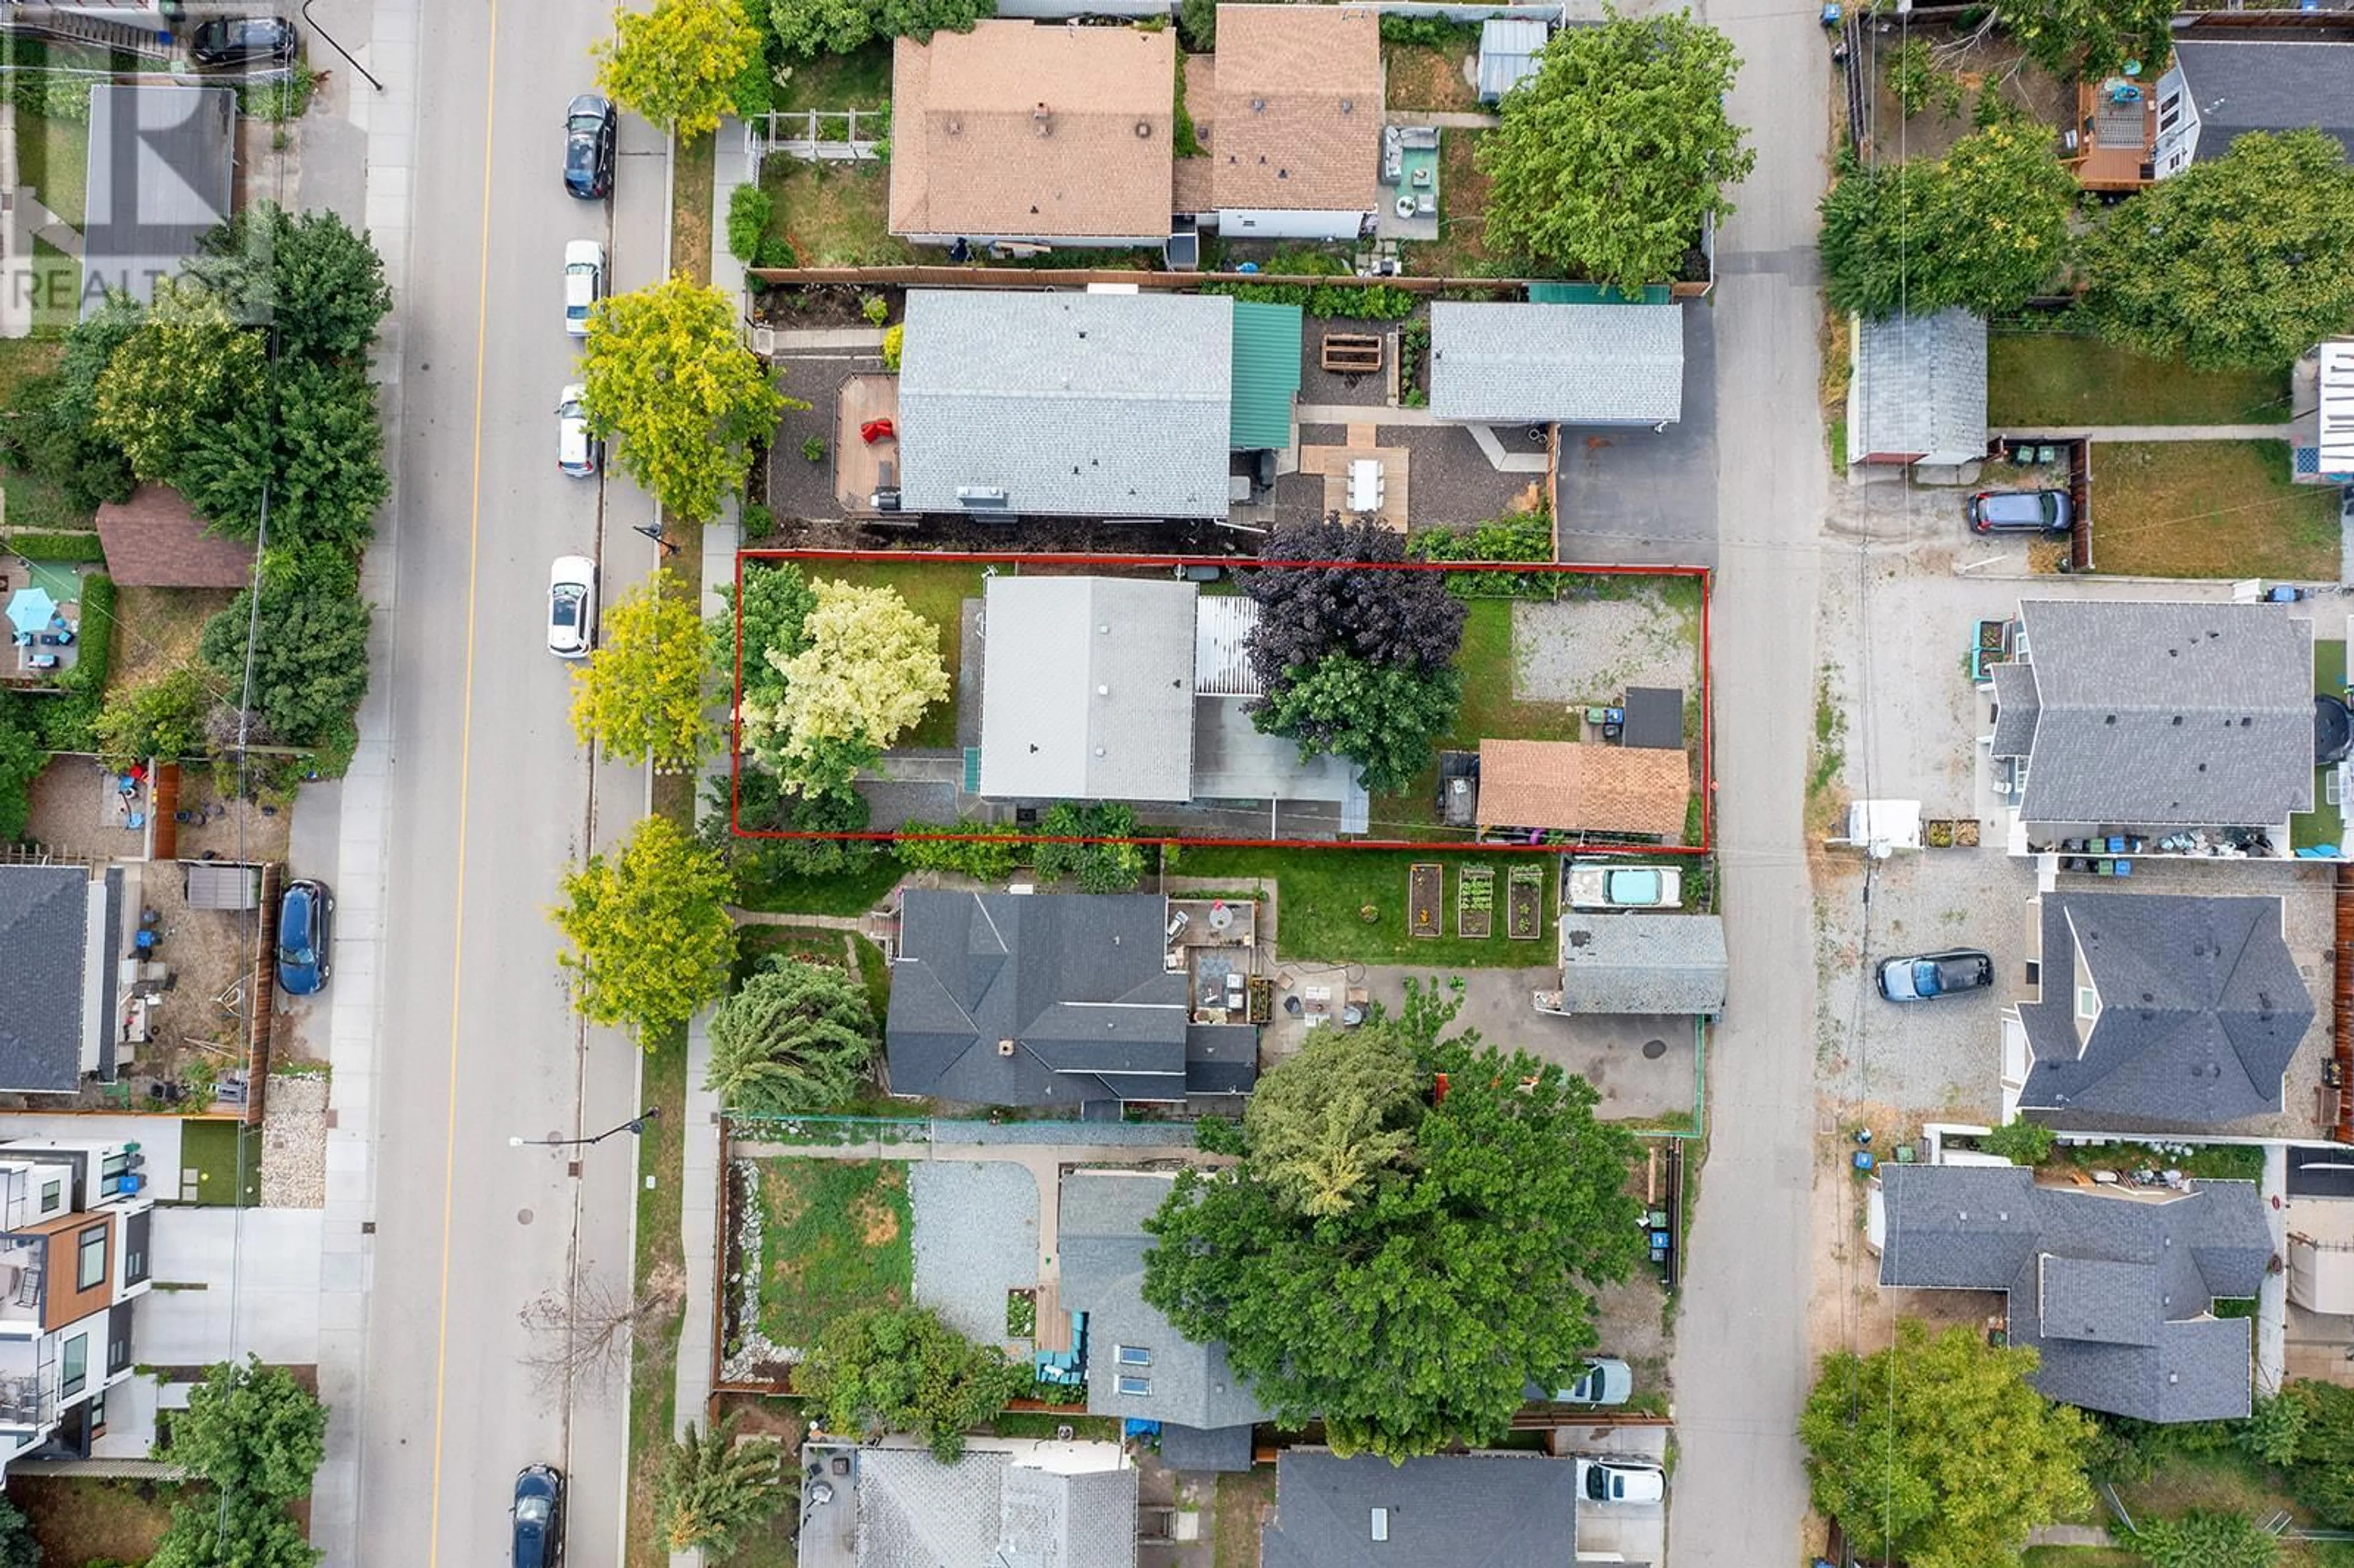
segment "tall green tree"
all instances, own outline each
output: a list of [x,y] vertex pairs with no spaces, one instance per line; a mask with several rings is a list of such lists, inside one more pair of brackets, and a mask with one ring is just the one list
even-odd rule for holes
[[[1442,1038],[1456,1008],[1416,989],[1399,1019],[1371,1021],[1353,1042],[1307,1063],[1312,1087],[1296,1094],[1279,1082],[1306,1057],[1276,1066],[1260,1084],[1279,1107],[1245,1123],[1242,1163],[1214,1174],[1187,1171],[1153,1220],[1142,1292],[1189,1340],[1225,1341],[1230,1363],[1287,1426],[1321,1416],[1334,1447],[1403,1459],[1458,1442],[1488,1443],[1506,1431],[1530,1379],[1558,1387],[1596,1337],[1588,1287],[1624,1277],[1639,1256],[1638,1209],[1625,1189],[1637,1146],[1628,1134],[1594,1120],[1595,1090],[1556,1066],[1481,1047],[1471,1031]],[[1332,1136],[1311,1117],[1317,1087],[1352,1085],[1371,1102]],[[1413,1058],[1412,1095],[1400,1101],[1382,1051]],[[1404,1148],[1384,1135],[1408,1132]]]
[[1755,160],[1723,105],[1740,62],[1725,36],[1681,13],[1637,18],[1611,14],[1601,26],[1562,28],[1545,48],[1536,75],[1516,87],[1500,106],[1500,124],[1481,141],[1475,158],[1490,181],[1485,233],[1490,249],[1597,281],[1632,287],[1673,280],[1708,218],[1723,219],[1734,210],[1725,190],[1746,177]]
[[787,658],[772,648],[765,657],[783,683],[772,705],[748,694],[743,705],[743,731],[746,746],[794,788],[837,789],[920,720],[928,707],[949,696],[952,687],[940,654],[940,630],[889,586],[856,587],[839,580],[814,585],[814,606],[801,621],[799,652]]
[[203,237],[185,272],[207,287],[239,324],[269,328],[282,356],[335,364],[357,364],[367,354],[393,302],[380,256],[364,232],[355,231],[335,213],[323,209],[295,215],[263,198]]
[[2134,59],[2143,63],[2143,80],[2154,80],[2171,52],[2171,20],[2178,8],[2173,0],[2001,0],[1995,11],[2003,29],[2038,62],[2057,76],[2098,79]]
[[1827,1356],[1799,1421],[1815,1508],[1839,1522],[1859,1556],[1896,1558],[1926,1568],[2016,1568],[2028,1532],[2093,1506],[2084,1467],[2094,1427],[2082,1412],[2049,1402],[2026,1381],[2039,1361],[2032,1349],[1991,1347],[1972,1329],[1958,1326],[1933,1336],[1916,1319],[1899,1319],[1894,1345],[1862,1358],[1844,1350]]
[[682,275],[608,301],[590,319],[582,366],[588,416],[598,435],[619,438],[615,461],[668,512],[701,522],[717,514],[722,495],[741,486],[751,440],[772,439],[784,409],[808,406],[779,394],[766,369],[740,342],[735,304],[716,288],[695,284]]
[[1925,314],[1953,306],[1982,313],[2015,310],[2055,280],[2064,260],[2077,187],[2053,153],[2048,129],[2009,117],[1960,140],[1945,157],[1870,166],[1848,163],[1822,204],[1821,251],[1829,301],[1835,308],[1877,320],[1903,312]]
[[962,1454],[965,1431],[993,1416],[1031,1384],[1028,1367],[1009,1361],[997,1348],[967,1341],[929,1309],[877,1308],[856,1312],[830,1323],[795,1372],[795,1387],[829,1431],[866,1435],[906,1429],[924,1437],[933,1456],[947,1463]]
[[872,39],[910,37],[928,40],[935,30],[969,31],[976,21],[994,14],[994,0],[768,0],[770,27],[783,49],[805,58],[823,53],[847,54]]
[[2194,368],[2285,368],[2320,339],[2354,326],[2354,171],[2338,142],[2317,130],[2242,134],[2223,157],[2196,164],[2120,203],[2079,245],[2079,269],[2085,285],[2081,310],[2103,337],[2152,357],[2183,360]]
[[254,397],[192,432],[176,483],[214,535],[249,540],[260,537],[267,493],[269,537],[273,543],[335,546],[356,550],[372,536],[374,514],[390,496],[374,386],[362,366],[287,357],[267,368]]
[[818,601],[802,571],[791,563],[743,562],[742,600],[739,608],[732,585],[719,588],[732,613],[713,620],[713,663],[733,679],[738,664],[739,624],[742,691],[746,696],[769,705],[780,701],[784,688],[783,666],[809,646],[804,625]]
[[855,1096],[873,1060],[878,1038],[867,995],[860,981],[840,968],[779,957],[773,957],[715,1012],[708,1026],[711,1057],[706,1086],[728,1109],[763,1116],[813,1112],[846,1104]]
[[366,648],[372,609],[357,596],[356,567],[348,556],[316,547],[289,554],[280,569],[265,569],[258,590],[249,588],[204,624],[198,654],[233,700],[244,691],[249,645],[252,656],[251,710],[278,741],[297,746],[316,745],[348,724],[365,694],[369,677]]
[[734,926],[726,906],[733,885],[720,856],[662,816],[645,817],[616,854],[593,854],[562,879],[563,901],[552,916],[571,948],[558,960],[572,974],[575,1007],[594,1022],[629,1026],[650,1051],[665,1031],[684,1023],[703,1004],[724,995],[735,953]]
[[97,384],[117,348],[135,334],[144,318],[144,308],[119,291],[110,293],[96,310],[69,327],[56,371],[29,379],[18,388],[0,426],[0,452],[14,466],[55,485],[73,506],[87,512],[104,503],[128,501],[137,483],[121,447],[99,429]]
[[154,758],[178,758],[200,754],[205,741],[205,720],[218,694],[207,671],[200,666],[184,666],[157,674],[139,683],[110,692],[92,724],[99,757],[108,766],[121,768]]
[[627,589],[602,614],[598,647],[573,673],[571,721],[580,744],[601,746],[609,755],[632,763],[650,762],[660,772],[691,771],[718,741],[718,732],[708,709],[712,688],[708,638],[698,610],[699,591],[668,570]]
[[222,1489],[239,1491],[275,1504],[306,1495],[323,1458],[328,1410],[282,1367],[266,1366],[250,1355],[245,1362],[217,1362],[190,1392],[188,1406],[171,1422],[169,1453],[172,1459]]
[[1298,1054],[1263,1079],[1246,1109],[1242,1127],[1253,1172],[1279,1207],[1314,1219],[1347,1213],[1370,1196],[1378,1176],[1404,1173],[1415,1153],[1415,1129],[1422,1116],[1421,1084],[1413,1049],[1395,1028],[1377,1026],[1345,1032],[1318,1031]]
[[649,10],[618,9],[614,15],[615,37],[594,44],[599,86],[624,107],[683,139],[690,140],[715,131],[722,115],[733,110],[737,85],[748,63],[758,57],[762,40],[747,17],[741,0],[657,0]]
[[727,1556],[748,1531],[769,1520],[795,1495],[798,1473],[775,1438],[741,1444],[735,1438],[733,1416],[699,1432],[693,1422],[663,1455],[655,1487],[664,1542],[672,1552],[700,1551],[718,1559]]
[[1333,652],[1303,670],[1295,670],[1282,689],[1271,693],[1252,715],[1257,729],[1299,741],[1302,760],[1331,752],[1358,764],[1363,787],[1373,793],[1403,793],[1433,761],[1435,744],[1455,726],[1461,698],[1458,678],[1451,666],[1423,671],[1396,665],[1373,665],[1345,652]]
[[22,833],[30,814],[30,786],[49,760],[26,709],[26,700],[0,690],[0,845],[16,841]]
[[96,382],[95,430],[120,449],[139,478],[171,482],[177,481],[198,431],[217,423],[255,397],[262,385],[264,349],[260,339],[235,323],[220,301],[199,286],[160,278],[155,283],[152,303],[138,327],[116,346]]

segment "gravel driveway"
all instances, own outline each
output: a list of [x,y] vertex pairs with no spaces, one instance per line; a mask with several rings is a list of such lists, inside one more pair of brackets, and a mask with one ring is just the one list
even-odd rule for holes
[[1026,1167],[1011,1161],[913,1161],[908,1169],[908,1192],[913,1217],[914,1289],[917,1302],[936,1310],[949,1326],[979,1343],[1005,1343],[1007,1291],[1036,1286],[1039,1277],[1037,1181]]
[[1686,614],[1668,607],[1649,588],[1638,588],[1620,599],[1512,602],[1513,695],[1520,700],[1585,703],[1614,698],[1628,686],[1665,686],[1695,694],[1699,685],[1696,633]]

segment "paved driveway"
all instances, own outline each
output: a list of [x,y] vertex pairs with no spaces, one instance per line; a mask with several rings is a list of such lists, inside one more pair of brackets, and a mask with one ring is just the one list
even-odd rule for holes
[[1685,352],[1682,418],[1666,429],[1563,428],[1556,503],[1562,559],[1582,563],[1715,566],[1718,559],[1717,369],[1714,313],[1705,302],[1684,303]]

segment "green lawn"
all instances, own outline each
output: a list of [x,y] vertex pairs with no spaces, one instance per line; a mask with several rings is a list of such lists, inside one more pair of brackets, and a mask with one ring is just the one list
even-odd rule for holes
[[867,992],[871,1013],[878,1024],[887,1019],[891,987],[890,964],[880,948],[864,937],[853,935],[850,941],[856,953],[861,979]]
[[2226,579],[2251,577],[2305,581],[2337,581],[2342,555],[2336,489],[2291,482],[2287,445],[2278,441],[2201,441],[2158,443],[2096,443],[2092,453],[2092,546],[2094,567],[2105,574]]
[[904,748],[948,748],[956,746],[954,683],[960,671],[962,603],[983,595],[984,576],[981,566],[957,563],[929,563],[912,558],[903,562],[799,563],[811,581],[843,581],[856,587],[884,586],[896,587],[912,609],[940,629],[940,652],[951,682],[951,696],[931,707],[915,731],[897,744]]
[[[181,1167],[199,1173],[196,1203],[211,1206],[259,1205],[260,1145],[258,1131],[244,1138],[240,1150],[240,1133],[246,1130],[241,1123],[231,1120],[186,1118],[181,1124]],[[176,1191],[167,1187],[159,1195],[175,1198]],[[241,1184],[244,1196],[237,1196]]]
[[2112,1547],[2080,1547],[2041,1546],[2028,1548],[2023,1557],[2024,1568],[2145,1568],[2146,1560],[2137,1553]]
[[2196,372],[2178,363],[2153,360],[2094,338],[2055,334],[1995,334],[1988,338],[1988,423],[1998,427],[2151,424],[2178,425],[2285,422],[2290,414],[2286,372]]
[[894,41],[886,38],[871,42],[845,55],[822,55],[811,59],[794,58],[788,67],[789,75],[773,95],[772,107],[779,111],[884,109],[891,104]]
[[807,266],[882,266],[907,262],[916,257],[912,248],[888,232],[888,172],[883,163],[818,163],[781,155],[767,160],[761,183],[774,199],[769,229],[791,242],[799,263]]
[[1071,1426],[1076,1441],[1119,1442],[1121,1423],[1116,1418],[1093,1416],[1075,1412],[1003,1412],[988,1422],[986,1429],[998,1437],[1011,1438],[1055,1439],[1058,1427]]
[[86,218],[88,126],[68,120],[19,113],[16,117],[19,177],[45,207],[68,225],[80,229]]
[[844,1161],[827,1160],[768,1160],[760,1165],[766,1225],[762,1242],[760,1319],[763,1334],[781,1347],[807,1347],[833,1319],[864,1308],[905,1305],[912,1288],[911,1223],[905,1165],[896,1161]]
[[[2343,845],[2345,828],[2342,809],[2327,802],[2326,789],[2335,768],[2316,768],[2313,797],[2314,810],[2292,816],[2292,846],[2296,849],[2325,845]],[[2340,639],[2316,638],[2314,644],[2315,692],[2318,694],[2337,696],[2348,686],[2347,642]]]
[[2253,1457],[2238,1450],[2226,1448],[2197,1453],[2169,1454],[2158,1459],[2148,1479],[2118,1485],[2118,1497],[2133,1519],[2172,1518],[2193,1510],[2245,1513],[2260,1520],[2286,1509],[2302,1520],[2308,1517],[2288,1494],[2283,1478]]
[[[1277,935],[1279,959],[1429,965],[1434,969],[1543,967],[1552,961],[1558,900],[1557,857],[1425,852],[1187,848],[1182,853],[1181,871],[1191,877],[1273,877],[1278,885]],[[1444,908],[1447,936],[1417,938],[1407,935],[1408,874],[1412,864],[1431,861],[1445,866]],[[1505,936],[1508,867],[1532,859],[1545,870],[1538,938],[1515,942]],[[1477,864],[1496,870],[1492,936],[1483,939],[1453,937],[1460,870]],[[1368,924],[1360,911],[1371,904],[1378,916]]]
[[766,876],[748,871],[738,880],[739,906],[759,912],[836,916],[859,916],[875,907],[905,874],[896,857],[883,852],[874,856],[858,872],[832,876],[809,876],[791,874]]

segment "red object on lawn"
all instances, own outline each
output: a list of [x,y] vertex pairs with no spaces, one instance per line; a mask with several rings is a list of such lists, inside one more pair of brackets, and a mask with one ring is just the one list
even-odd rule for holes
[[865,421],[860,428],[863,440],[868,445],[881,440],[896,438],[893,420],[887,418]]

